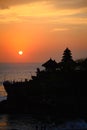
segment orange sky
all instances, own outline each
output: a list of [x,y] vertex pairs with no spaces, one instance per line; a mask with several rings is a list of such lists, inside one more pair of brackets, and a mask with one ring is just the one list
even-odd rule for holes
[[[0,0],[0,62],[43,62],[49,59],[50,57],[56,60],[56,61],[60,61],[62,56],[63,50],[67,47],[68,47],[72,50],[73,58],[76,59],[83,58],[87,57],[87,0],[17,0],[19,1],[11,0]],[[18,55],[18,50],[22,50],[24,52],[22,56]]]

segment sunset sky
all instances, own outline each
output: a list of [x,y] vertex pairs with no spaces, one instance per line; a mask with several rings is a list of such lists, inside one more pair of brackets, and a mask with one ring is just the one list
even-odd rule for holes
[[[49,59],[50,57],[56,60],[56,61],[60,61],[64,50],[67,47],[71,49],[73,56],[74,59],[85,58],[87,57],[87,0],[0,0],[0,62],[43,62]],[[19,55],[19,50],[23,50],[23,55]]]

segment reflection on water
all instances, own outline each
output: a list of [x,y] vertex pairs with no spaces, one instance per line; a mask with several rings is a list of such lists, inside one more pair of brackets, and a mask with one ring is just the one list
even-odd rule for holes
[[11,115],[0,115],[0,130],[13,130],[11,129],[20,130],[29,130],[27,129],[33,130],[32,124],[34,123],[30,121],[32,121],[30,118],[30,116],[25,116]]
[[6,96],[7,95],[2,84],[2,87],[0,84],[0,95],[2,96]]
[[0,101],[5,100],[7,97],[7,93],[5,91],[3,86],[1,84],[0,86]]
[[14,130],[12,129],[17,130],[45,130],[47,128],[47,124],[42,122],[43,121],[39,121],[33,118],[29,115],[0,115],[0,130]]
[[[84,120],[80,120],[68,121],[60,125],[60,123],[58,126],[58,123],[51,122],[48,120],[36,120],[39,118],[32,118],[32,116],[30,115],[26,115],[27,114],[23,115],[0,115],[0,130],[78,130],[76,129],[82,130],[86,130],[87,128],[87,124]],[[50,119],[49,117],[48,119]]]

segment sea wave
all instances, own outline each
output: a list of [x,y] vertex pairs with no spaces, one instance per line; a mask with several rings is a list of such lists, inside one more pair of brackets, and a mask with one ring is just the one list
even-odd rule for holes
[[0,101],[6,100],[7,98],[7,96],[0,96]]
[[58,130],[75,130],[80,129],[78,130],[82,129],[81,130],[87,129],[87,124],[84,120],[80,119],[81,120],[70,121],[66,122],[63,124],[59,126],[58,125]]
[[17,115],[13,114],[15,115],[0,115],[0,126],[1,130],[5,129],[12,130],[12,129],[19,130],[19,129],[22,130],[86,130],[87,128],[87,124],[84,120],[80,119],[80,120],[69,121],[64,123],[60,125],[57,124],[53,122],[54,123],[50,122],[52,123],[47,123],[45,120],[45,122],[41,120],[38,120],[31,117],[33,116],[27,115]]

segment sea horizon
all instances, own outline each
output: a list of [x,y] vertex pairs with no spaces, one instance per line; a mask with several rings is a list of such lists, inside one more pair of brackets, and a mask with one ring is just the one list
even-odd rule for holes
[[0,62],[0,64],[30,64],[28,63],[33,64],[40,63],[38,64],[42,63],[41,64],[44,62]]
[[7,95],[4,89],[3,82],[7,80],[10,81],[24,81],[26,79],[30,80],[33,75],[35,76],[36,74],[36,69],[38,68],[42,69],[41,63],[0,63],[0,101],[6,99],[6,95]]
[[[10,80],[11,79],[12,80],[12,77],[9,77],[9,74],[13,75],[13,78],[16,73],[16,76],[18,76],[19,73],[22,79],[24,78],[24,73],[25,75],[25,77],[28,78],[27,75],[28,77],[27,73],[34,73],[35,74],[36,73],[36,69],[38,68],[42,69],[44,67],[40,66],[43,64],[40,62],[31,62],[33,63],[29,62],[24,63],[26,62],[17,62],[19,63],[15,62],[14,63],[12,62],[13,63],[9,62],[4,63],[6,62],[1,62],[0,65],[0,82],[3,82],[4,80]],[[14,78],[13,80],[18,79],[20,79],[18,77]],[[7,79],[6,78],[5,76],[7,76]]]

